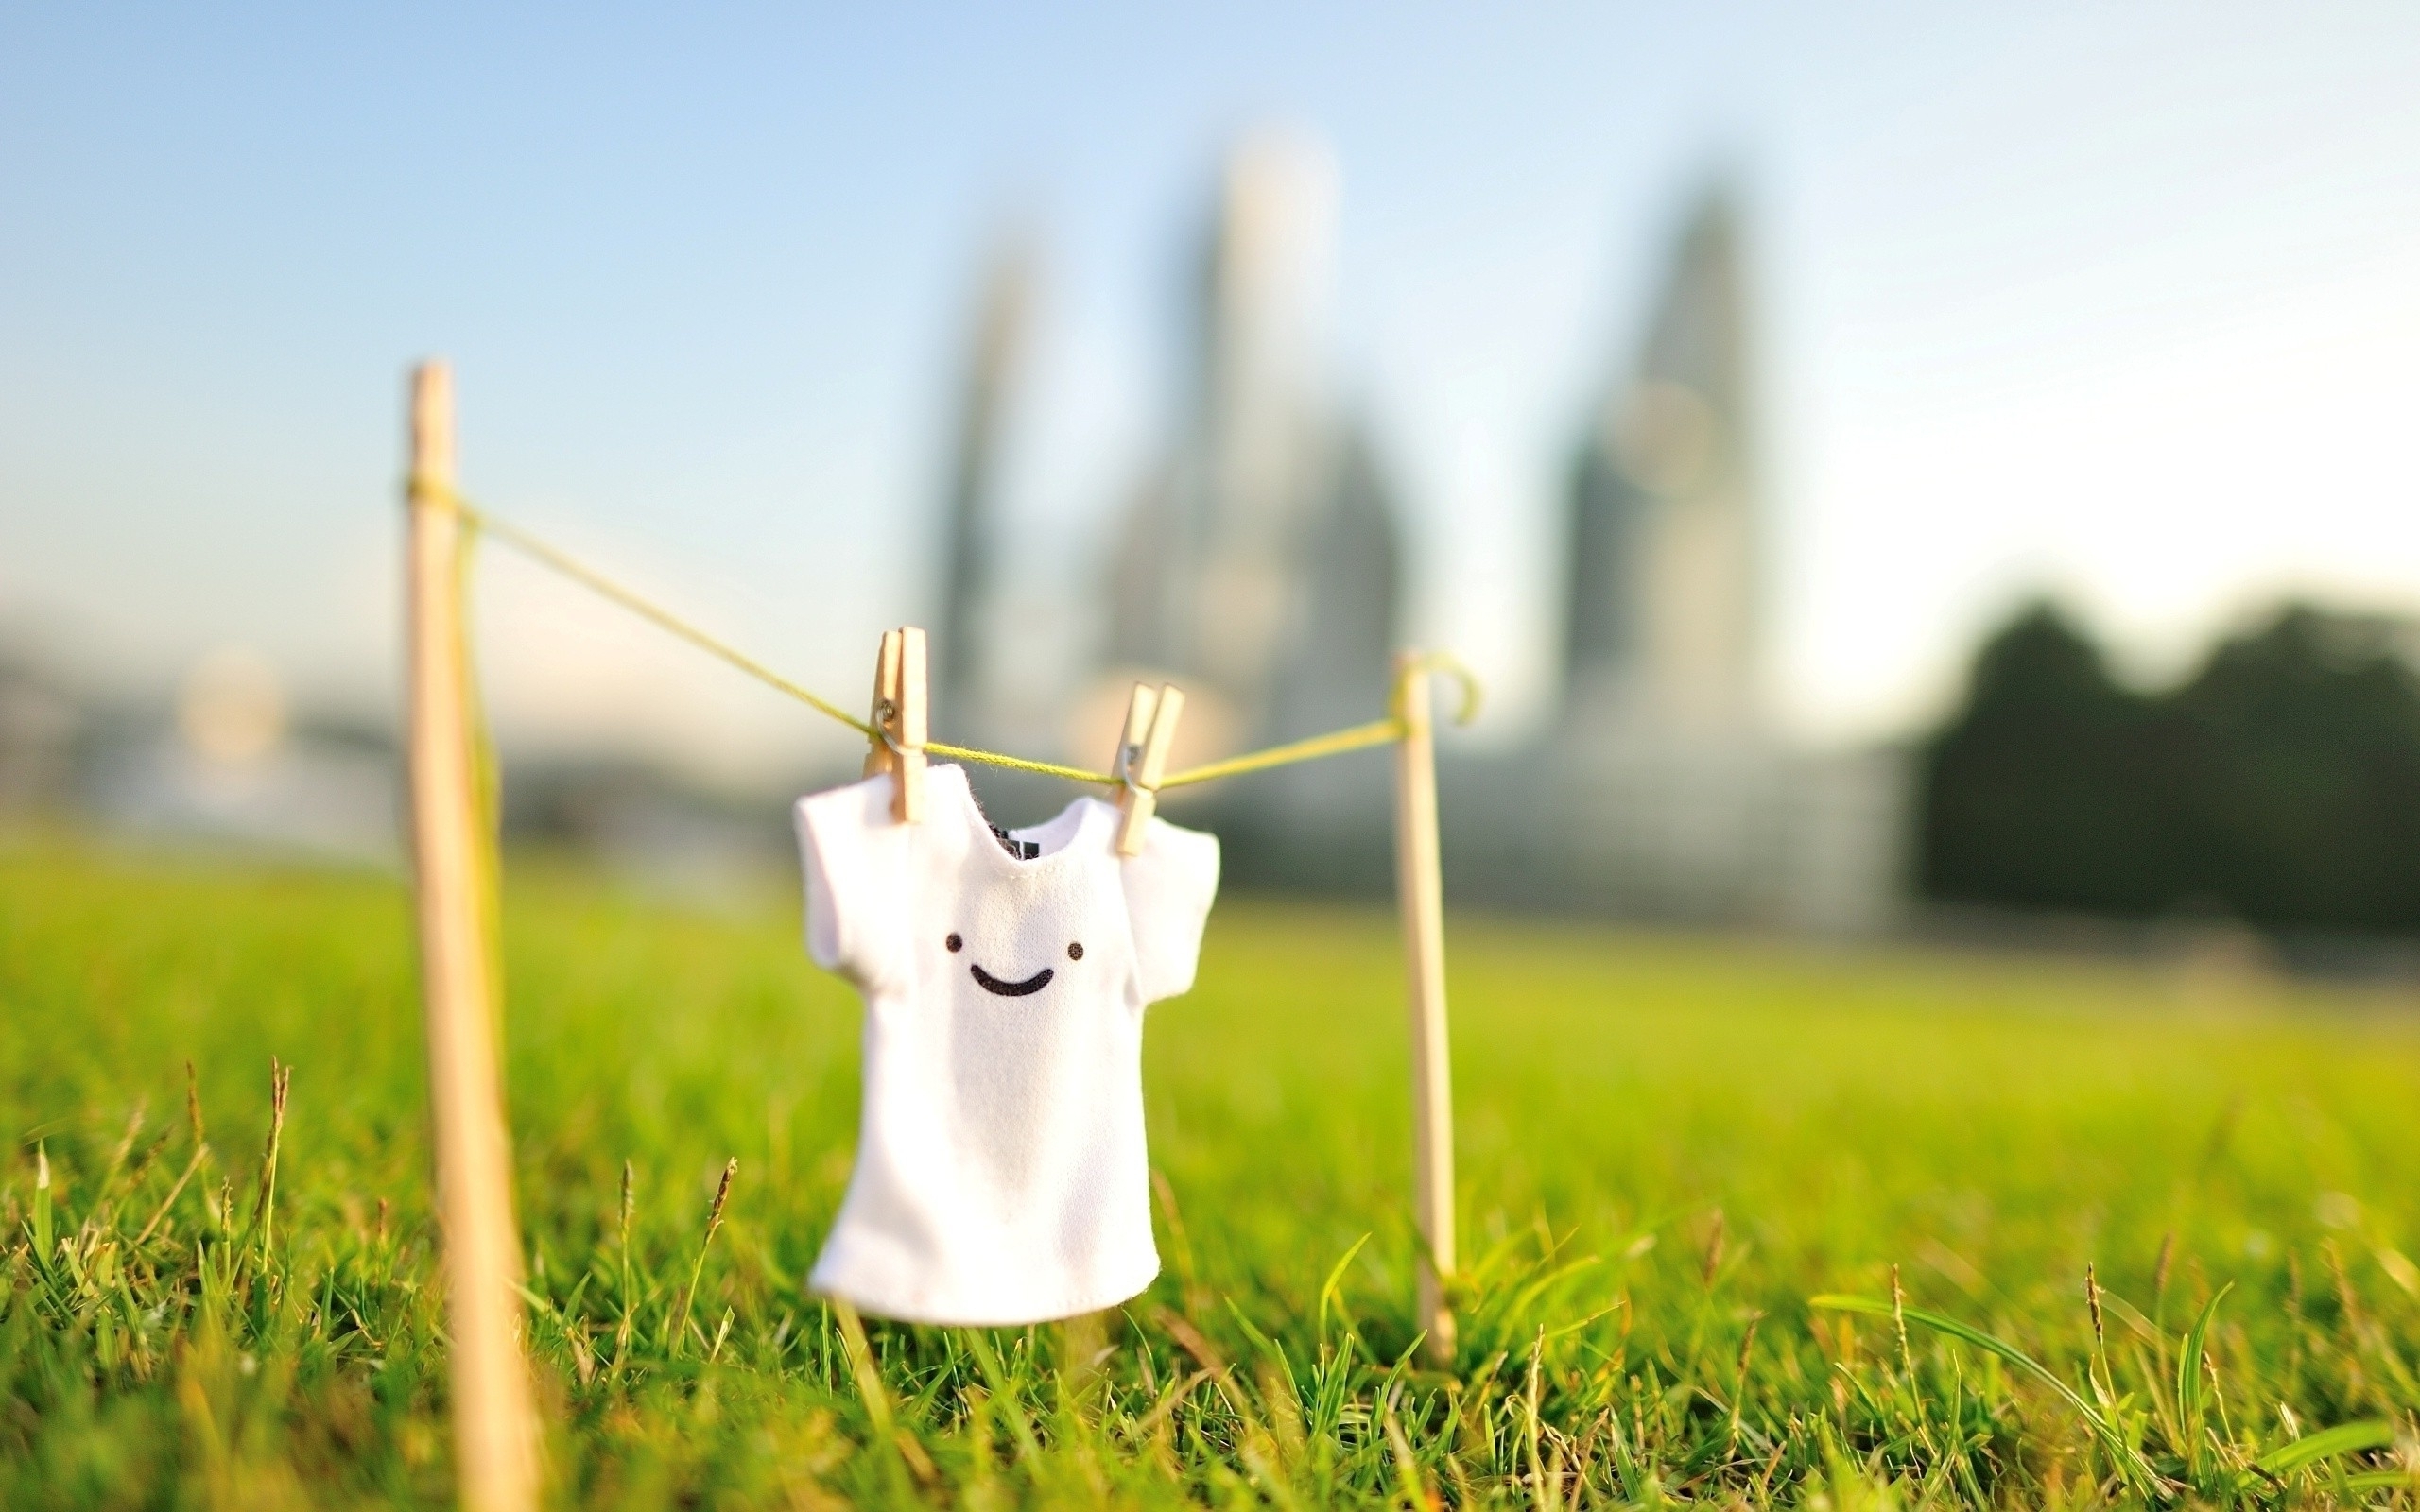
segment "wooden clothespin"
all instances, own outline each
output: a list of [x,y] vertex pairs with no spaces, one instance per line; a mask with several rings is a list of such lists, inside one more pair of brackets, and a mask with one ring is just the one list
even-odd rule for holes
[[916,823],[923,818],[928,724],[926,634],[921,627],[906,627],[882,634],[870,722],[874,729],[863,772],[869,777],[887,770],[895,776],[892,816],[902,823]]
[[1157,794],[1185,697],[1174,684],[1154,688],[1137,683],[1131,696],[1122,737],[1113,768],[1121,782],[1116,801],[1122,816],[1116,845],[1117,854],[1130,857],[1140,853],[1145,830],[1156,808]]

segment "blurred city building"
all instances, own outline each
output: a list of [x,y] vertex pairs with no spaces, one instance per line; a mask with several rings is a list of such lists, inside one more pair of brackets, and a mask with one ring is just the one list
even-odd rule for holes
[[[1326,338],[1338,176],[1326,149],[1299,133],[1262,131],[1244,138],[1223,163],[1181,300],[1181,376],[1163,444],[1109,523],[1088,583],[1098,634],[1039,657],[1005,633],[1028,598],[1066,587],[1021,584],[1003,460],[1023,411],[1039,273],[1033,239],[1021,226],[998,237],[982,262],[944,445],[932,645],[936,725],[951,737],[1106,765],[1134,681],[1171,679],[1189,696],[1175,759],[1180,765],[1356,724],[1385,712],[1391,654],[1404,638],[1405,530],[1383,457],[1363,417],[1340,399]],[[1693,204],[1634,357],[1619,363],[1584,425],[1570,479],[1562,555],[1564,669],[1552,714],[1519,749],[1445,749],[1441,773],[1448,890],[1466,902],[1701,922],[1858,932],[1894,922],[1911,846],[1909,764],[1894,751],[1808,751],[1780,732],[1762,696],[1771,517],[1760,466],[1754,332],[1737,203],[1718,184]],[[199,661],[170,708],[128,712],[79,706],[26,668],[0,669],[0,805],[20,813],[66,802],[116,828],[380,863],[394,859],[395,765],[389,735],[298,719],[268,667],[232,651]],[[786,865],[781,794],[726,793],[633,757],[508,754],[504,819],[515,836],[591,851],[702,896]],[[1392,875],[1392,782],[1383,751],[1275,770],[1167,796],[1170,816],[1219,832],[1233,883],[1305,890],[1383,891]],[[1004,816],[1064,802],[1056,781],[979,768],[977,790]],[[809,787],[847,777],[837,769],[798,775]]]
[[[1019,748],[1046,741],[1089,766],[1107,763],[1134,682],[1173,680],[1188,695],[1174,760],[1182,765],[1376,716],[1384,708],[1390,655],[1397,639],[1404,568],[1396,507],[1363,424],[1336,400],[1325,351],[1337,176],[1324,146],[1298,132],[1265,130],[1245,137],[1226,159],[1184,288],[1178,400],[1162,447],[1113,521],[1098,579],[1099,635],[1061,686],[1055,730],[1039,730],[1009,682],[1035,683],[1032,669],[1003,665],[998,627],[1014,617],[991,572],[1006,546],[1000,511],[1002,424],[1015,406],[1019,352],[1031,308],[1032,259],[1021,243],[996,253],[977,307],[949,475],[934,652],[937,726]],[[1329,765],[1302,767],[1172,799],[1176,816],[1217,828],[1227,840],[1230,876],[1243,880],[1319,885],[1385,875],[1387,794],[1383,779]],[[977,770],[977,791],[1003,813],[1063,801],[1056,786],[1010,772]]]
[[107,834],[259,850],[320,861],[388,866],[397,860],[398,770],[388,733],[337,720],[296,717],[280,679],[265,661],[241,647],[218,647],[198,658],[167,696],[100,693],[31,652],[0,645],[0,825],[86,821]]
[[1700,195],[1681,233],[1635,363],[1624,365],[1590,419],[1571,476],[1565,550],[1564,664],[1558,713],[1537,746],[1504,757],[1450,763],[1443,773],[1448,876],[1465,896],[1652,918],[1858,933],[1888,925],[1903,893],[1909,805],[1906,760],[1894,751],[1816,752],[1798,748],[1777,730],[1763,701],[1761,653],[1770,521],[1759,472],[1754,351],[1738,205],[1720,182]]
[[[1103,673],[1078,713],[1085,745],[1106,749],[1115,740],[1108,719],[1137,678],[1173,680],[1187,691],[1185,761],[1282,742],[1378,715],[1384,707],[1388,662],[1398,634],[1404,572],[1397,509],[1363,423],[1338,402],[1326,354],[1337,174],[1321,144],[1288,131],[1247,136],[1228,158],[1200,254],[1190,303],[1183,402],[1170,443],[1121,519],[1111,562]],[[1368,872],[1387,810],[1385,791],[1367,772],[1314,764],[1196,796],[1178,812],[1216,826],[1226,839],[1230,875],[1242,880],[1317,884]]]
[[0,824],[60,816],[72,809],[75,799],[78,748],[86,721],[85,709],[60,678],[48,674],[34,659],[0,640]]
[[1393,508],[1358,423],[1340,411],[1330,392],[1322,342],[1334,217],[1335,170],[1324,150],[1296,136],[1269,134],[1248,138],[1230,158],[1203,249],[1189,334],[1185,404],[1174,441],[1125,515],[1112,570],[1107,658],[1112,666],[1167,675],[1220,707],[1214,719],[1236,743],[1258,744],[1313,732],[1336,721],[1338,708],[1367,704],[1382,680],[1396,622],[1401,563]]
[[[1696,199],[1634,361],[1623,362],[1589,418],[1571,479],[1563,558],[1564,666],[1555,711],[1534,742],[1512,752],[1445,755],[1447,885],[1465,901],[1671,919],[1856,932],[1886,926],[1902,897],[1908,804],[1905,760],[1891,751],[1813,752],[1793,747],[1768,717],[1760,663],[1770,523],[1759,467],[1754,352],[1738,205],[1719,183]],[[1262,132],[1245,138],[1226,160],[1184,301],[1183,383],[1167,446],[1114,524],[1106,556],[1104,626],[1092,675],[1067,696],[1065,750],[1089,765],[1106,759],[1133,681],[1172,679],[1188,693],[1178,765],[1375,718],[1385,709],[1390,655],[1403,635],[1404,550],[1398,508],[1366,424],[1338,401],[1324,339],[1337,174],[1323,147],[1297,134]],[[1012,247],[996,255],[977,308],[951,469],[935,662],[944,727],[1007,735],[986,655],[998,608],[986,565],[998,553],[998,438],[1029,303],[1030,260]],[[1291,767],[1169,797],[1172,816],[1219,832],[1234,882],[1294,888],[1379,890],[1391,877],[1390,778],[1379,756]],[[1055,800],[1033,779],[981,771],[985,801],[1022,809]]]
[[1756,723],[1762,542],[1749,335],[1737,208],[1719,189],[1702,198],[1681,241],[1634,373],[1612,385],[1590,421],[1571,480],[1566,553],[1564,711],[1568,724],[1584,729],[1635,723],[1702,735],[1735,733]]
[[948,463],[941,600],[931,640],[931,711],[936,729],[987,733],[998,722],[990,675],[996,675],[992,650],[998,641],[994,621],[1000,608],[995,572],[1004,548],[1002,453],[1018,379],[1023,370],[1035,298],[1037,261],[1033,245],[1021,228],[1002,233],[990,250],[980,285]]

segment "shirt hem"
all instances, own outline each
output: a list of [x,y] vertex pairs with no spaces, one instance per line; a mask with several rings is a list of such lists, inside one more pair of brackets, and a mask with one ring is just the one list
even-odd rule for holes
[[1157,1257],[1133,1281],[1113,1283],[1078,1292],[1069,1298],[1038,1302],[1028,1308],[957,1308],[916,1304],[891,1299],[844,1282],[827,1282],[820,1278],[810,1279],[810,1288],[816,1295],[847,1300],[866,1314],[895,1321],[943,1327],[1011,1327],[1060,1320],[1113,1307],[1142,1294],[1157,1278],[1161,1269]]

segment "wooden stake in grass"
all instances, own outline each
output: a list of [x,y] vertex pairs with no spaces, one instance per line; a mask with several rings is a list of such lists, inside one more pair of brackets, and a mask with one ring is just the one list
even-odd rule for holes
[[1426,1331],[1426,1352],[1437,1365],[1451,1363],[1455,1345],[1455,1320],[1443,1297],[1443,1282],[1456,1269],[1451,1089],[1445,994],[1441,859],[1438,826],[1432,706],[1427,679],[1430,663],[1417,653],[1402,652],[1395,659],[1394,702],[1404,730],[1396,750],[1396,842],[1399,893],[1408,977],[1415,1141],[1415,1209],[1425,1248],[1418,1268],[1417,1326]]
[[527,1512],[537,1501],[536,1438],[529,1383],[518,1338],[519,1254],[497,1066],[488,913],[485,903],[459,564],[462,519],[454,505],[455,448],[450,369],[431,361],[414,372],[411,399],[411,469],[408,489],[408,750],[411,833],[440,1217],[444,1240],[452,1342],[452,1385],[458,1494],[470,1512]]

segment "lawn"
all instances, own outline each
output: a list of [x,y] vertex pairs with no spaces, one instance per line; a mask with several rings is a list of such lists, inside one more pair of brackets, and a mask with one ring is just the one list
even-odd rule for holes
[[[879,1383],[854,1369],[838,1321],[801,1286],[848,1176],[856,1108],[855,997],[805,962],[787,899],[737,914],[679,909],[570,867],[516,857],[507,880],[508,1071],[552,1498],[562,1505],[1352,1503],[1807,1505],[2413,1504],[2420,1326],[2420,1018],[2408,996],[2005,956],[1864,952],[1457,917],[1450,936],[1464,1273],[1458,1358],[1433,1370],[1412,1350],[1407,1078],[1397,941],[1385,913],[1233,898],[1214,916],[1198,989],[1151,1010],[1146,1075],[1165,1273],[1126,1309],[1065,1325],[985,1332],[869,1325]],[[451,1488],[408,914],[396,881],[21,843],[0,852],[0,1506],[442,1505]],[[292,1072],[282,1128],[271,1138],[272,1058]],[[708,1211],[735,1160],[718,1229]]]

